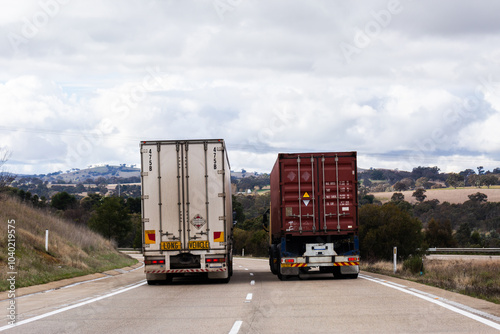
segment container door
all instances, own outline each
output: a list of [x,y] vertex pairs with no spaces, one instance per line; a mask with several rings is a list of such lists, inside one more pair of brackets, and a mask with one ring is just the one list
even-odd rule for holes
[[313,156],[307,155],[289,159],[283,159],[280,161],[282,174],[281,187],[284,207],[282,221],[284,226],[282,227],[287,233],[298,234],[306,232],[316,232],[318,228],[317,211],[316,205],[317,203],[317,185],[315,180],[316,166],[317,162]]
[[318,197],[321,220],[321,229],[325,231],[334,231],[341,232],[356,231],[357,227],[357,214],[356,165],[355,156],[342,154],[340,155],[326,155],[317,158],[320,165],[320,174],[318,180],[319,195]]

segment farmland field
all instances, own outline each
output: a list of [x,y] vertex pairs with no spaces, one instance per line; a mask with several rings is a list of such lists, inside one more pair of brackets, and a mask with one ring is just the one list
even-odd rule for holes
[[[462,203],[469,200],[468,195],[479,192],[487,195],[487,202],[500,202],[500,188],[495,188],[491,187],[490,189],[486,188],[468,187],[466,188],[459,188],[455,189],[451,188],[435,189],[426,190],[425,195],[427,196],[426,200],[438,199],[441,203],[445,202],[454,203]],[[396,191],[392,192],[381,192],[369,193],[375,196],[375,198],[383,203],[390,201],[391,197]],[[411,196],[415,190],[411,190],[402,192],[404,196],[405,200],[413,204],[417,202],[415,198]]]

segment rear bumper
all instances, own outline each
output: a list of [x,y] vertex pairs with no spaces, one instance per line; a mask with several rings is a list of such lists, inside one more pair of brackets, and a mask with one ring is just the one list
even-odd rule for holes
[[[294,276],[299,274],[302,268],[308,272],[313,268],[319,268],[319,273],[333,272],[339,269],[342,274],[354,274],[359,273],[359,261],[352,261],[350,262],[344,262],[322,263],[303,263],[281,264],[281,274]],[[338,269],[333,269],[337,267]],[[310,272],[313,273],[313,271]]]
[[219,268],[197,269],[158,269],[160,270],[146,268],[144,272],[147,274],[160,274],[181,273],[204,273],[219,272],[223,272],[227,271],[227,268]]

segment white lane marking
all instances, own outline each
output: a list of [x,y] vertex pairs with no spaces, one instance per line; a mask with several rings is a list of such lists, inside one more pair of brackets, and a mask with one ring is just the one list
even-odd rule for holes
[[387,284],[387,283],[380,280],[375,279],[369,276],[363,275],[359,275],[359,277],[388,287],[392,288],[428,301],[434,303],[447,309],[472,319],[480,322],[495,329],[500,330],[500,324],[493,322],[466,311],[458,308],[454,306],[449,305],[439,300],[434,299],[420,293],[416,293],[415,290],[411,291],[391,284]]
[[251,284],[252,286],[255,285],[255,280],[253,280],[250,282],[250,286]]
[[243,322],[238,320],[239,321],[235,321],[235,324],[234,322],[233,326],[230,331],[229,334],[236,334],[238,333]]
[[254,276],[254,273],[250,273],[250,276]]
[[250,269],[246,268],[245,267],[245,271],[248,271]]
[[253,295],[252,293],[248,293],[246,297],[246,302],[250,302],[252,300],[253,296]]
[[141,286],[146,284],[148,282],[145,280],[139,283],[111,293],[98,297],[88,300],[69,306],[53,311],[24,320],[16,322],[14,325],[9,325],[0,327],[0,331],[3,331],[15,327],[39,320],[65,311],[79,307],[101,300],[130,290]]

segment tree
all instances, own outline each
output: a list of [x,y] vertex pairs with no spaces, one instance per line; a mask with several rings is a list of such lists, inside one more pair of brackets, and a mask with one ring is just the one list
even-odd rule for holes
[[428,224],[424,234],[426,243],[431,247],[456,247],[456,241],[453,237],[453,233],[451,224],[450,220],[436,220],[432,217]]
[[471,186],[475,186],[480,188],[481,185],[480,180],[481,180],[480,175],[475,174],[471,174],[467,177],[467,181]]
[[377,170],[373,170],[371,174],[371,179],[376,180],[385,180],[385,178],[382,170],[375,169]]
[[476,231],[473,231],[470,238],[472,248],[478,248],[483,247],[484,244],[484,240],[479,231],[475,230]]
[[0,147],[0,190],[4,189],[6,187],[11,184],[11,182],[15,180],[16,176],[5,171],[3,167],[10,157],[11,156],[11,152],[6,149],[2,147]]
[[486,202],[487,200],[487,195],[483,193],[477,192],[477,193],[469,195],[468,196],[469,199],[474,202],[479,203]]
[[76,205],[77,202],[75,196],[71,195],[66,192],[61,192],[54,195],[51,200],[51,206],[58,210],[66,210],[71,207],[75,205]]
[[487,174],[489,175],[482,175],[480,181],[481,185],[486,185],[489,189],[491,185],[495,185],[498,183],[498,179],[495,175],[491,174]]
[[237,200],[236,196],[233,195],[232,198],[232,205],[234,218],[233,220],[237,222],[243,223],[245,220],[245,215],[243,211],[243,207],[241,203]]
[[387,203],[381,206],[368,204],[360,207],[359,212],[360,227],[359,231],[360,243],[362,257],[372,259],[383,259],[390,260],[393,253],[393,247],[398,247],[398,254],[403,259],[418,253],[418,249],[422,246],[423,237],[422,232],[422,225],[419,220],[411,216],[409,212],[400,209],[393,203]]
[[448,184],[456,189],[457,187],[465,185],[464,184],[464,178],[460,175],[457,173],[450,173],[446,181]]
[[469,223],[462,223],[457,231],[455,235],[455,239],[457,240],[459,246],[463,247],[467,247],[470,246],[471,240],[471,235],[472,231],[470,227]]
[[418,179],[422,177],[426,177],[429,179],[439,179],[439,173],[440,169],[436,166],[432,167],[428,167],[418,166],[420,167],[413,168],[412,173],[414,179]]
[[399,192],[400,193],[394,193],[391,198],[391,201],[396,202],[400,201],[404,201],[404,196],[403,194]]
[[412,195],[412,197],[415,197],[417,201],[422,202],[424,201],[427,196],[425,194],[426,190],[421,188],[418,188]]
[[470,169],[466,169],[466,170],[460,172],[459,175],[461,175],[464,180],[464,186],[467,186],[468,177],[473,174],[475,174],[474,170]]
[[404,183],[400,181],[396,182],[393,186],[394,190],[398,191],[399,192],[404,191],[408,189],[408,186]]
[[120,247],[123,243],[124,239],[132,228],[132,223],[128,213],[128,209],[126,207],[122,198],[116,197],[108,197],[103,199],[102,205],[98,207],[92,215],[89,221],[89,227],[102,235],[108,239],[112,239],[116,241]]

